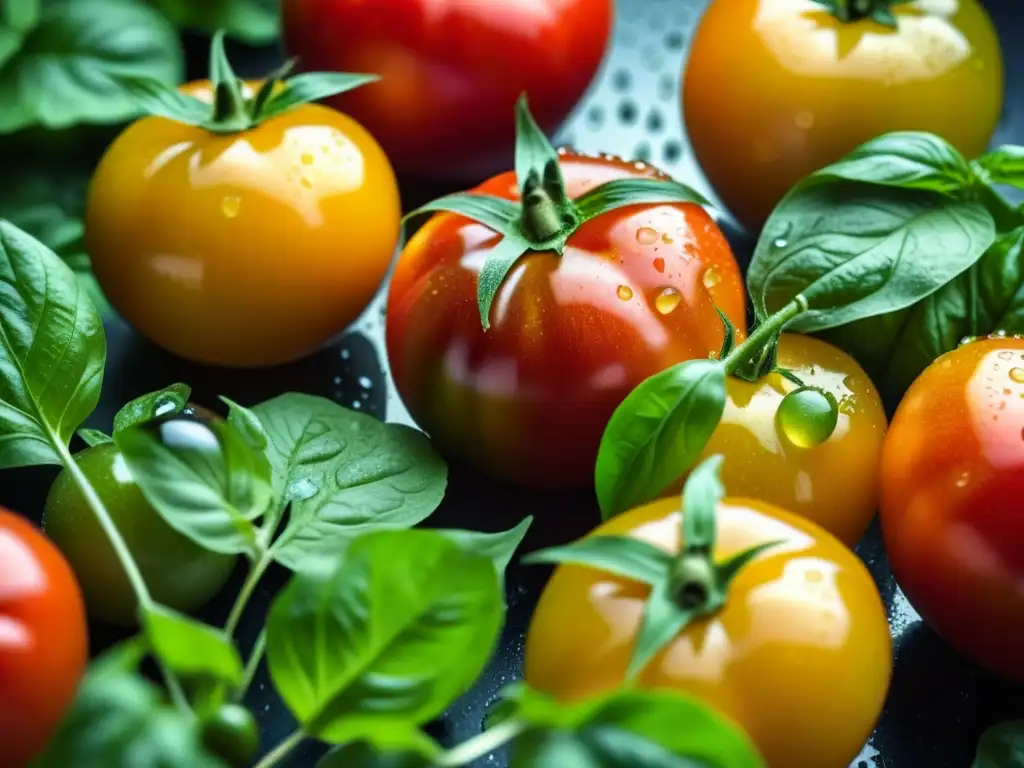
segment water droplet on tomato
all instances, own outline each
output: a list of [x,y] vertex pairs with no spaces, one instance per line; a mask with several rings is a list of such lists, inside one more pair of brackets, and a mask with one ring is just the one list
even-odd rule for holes
[[312,165],[314,161],[314,156],[309,153],[304,153],[301,157],[301,162],[305,165]]
[[636,237],[637,242],[642,245],[649,245],[655,243],[658,239],[659,235],[655,230],[649,227],[642,227],[637,230]]
[[632,289],[624,285],[620,285],[617,290],[617,294],[618,298],[624,301],[628,301],[633,297],[633,293]]
[[221,198],[221,210],[224,216],[230,219],[236,218],[239,214],[241,206],[241,198],[237,196],[232,195]]
[[669,245],[673,244],[674,240],[667,233],[663,233],[661,238],[664,243]]
[[999,352],[997,356],[1002,360],[1008,361],[1012,360],[1013,355],[1010,350],[1004,350]]
[[1015,383],[1024,384],[1024,368],[1015,367],[1010,370],[1009,374],[1009,378]]
[[808,110],[802,110],[795,116],[794,121],[797,128],[801,130],[810,130],[815,125],[815,118],[812,112]]
[[304,188],[311,189],[313,185],[309,178],[303,176],[300,181],[301,184]]
[[776,415],[777,428],[789,442],[800,448],[812,448],[827,441],[835,430],[838,420],[838,408],[834,397],[827,393],[811,387],[802,387],[786,395],[781,402]]
[[655,307],[661,314],[666,315],[675,310],[679,305],[682,298],[680,293],[677,289],[670,287],[666,287],[659,293],[655,299]]
[[721,279],[717,271],[714,267],[708,267],[702,278],[703,285],[710,290],[711,289],[718,285]]
[[660,273],[664,273],[665,269],[665,260],[660,257],[654,259],[653,264],[656,271]]
[[957,346],[964,346],[972,343],[977,340],[977,336],[966,336],[961,338]]
[[961,489],[965,488],[968,484],[970,480],[970,473],[967,471],[963,471],[957,478],[955,482],[956,486]]

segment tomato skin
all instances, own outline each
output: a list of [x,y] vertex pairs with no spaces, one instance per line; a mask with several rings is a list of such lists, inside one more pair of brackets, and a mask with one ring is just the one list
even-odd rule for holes
[[554,131],[570,113],[597,72],[611,35],[612,0],[490,0],[481,3],[456,0],[285,0],[282,7],[286,47],[305,70],[367,72],[382,75],[382,81],[332,98],[328,103],[359,120],[379,139],[399,172],[429,178],[478,180],[504,168],[513,148],[512,119],[517,98],[524,92],[529,95],[531,111],[543,130]]
[[15,768],[25,766],[43,747],[73,699],[88,659],[88,639],[83,601],[72,570],[57,548],[24,518],[0,508],[0,746],[0,767]]
[[683,97],[687,128],[698,160],[723,203],[750,229],[758,228],[789,189],[805,176],[837,160],[861,144],[884,133],[899,130],[929,131],[947,139],[970,159],[982,154],[993,134],[1002,109],[1004,73],[998,38],[988,14],[976,0],[957,0],[923,11],[923,3],[895,4],[892,9],[900,25],[896,32],[870,21],[842,23],[814,0],[717,0],[711,4],[695,34],[685,74]]
[[921,616],[953,647],[977,663],[1013,680],[1024,681],[1024,663],[1019,650],[1024,631],[1024,597],[1019,589],[1024,577],[1024,518],[1020,515],[1024,489],[1024,338],[985,339],[961,347],[937,359],[910,387],[896,413],[884,446],[881,480],[881,522],[887,551],[896,579]]
[[[858,558],[826,532],[806,520],[760,501],[730,498],[718,505],[716,562],[763,542],[783,542],[746,565],[733,582],[725,608],[713,617],[692,624],[641,673],[636,683],[643,688],[666,688],[688,693],[710,704],[746,730],[770,768],[846,768],[863,747],[883,706],[891,673],[891,644],[884,608],[871,576]],[[623,682],[650,588],[599,571],[575,566],[559,566],[544,589],[526,636],[525,675],[528,684],[568,702],[615,689]],[[680,546],[679,499],[664,499],[615,517],[592,532],[591,536],[622,535],[638,538],[676,553]]]
[[[400,203],[393,171],[375,139],[354,120],[322,106],[306,104],[240,134],[219,135],[161,118],[143,118],[126,129],[107,151],[92,181],[86,213],[86,239],[96,276],[114,307],[143,335],[172,353],[201,363],[228,366],[265,366],[293,361],[316,350],[352,322],[373,298],[389,267],[399,234]],[[205,81],[185,87],[202,99],[210,86]]]
[[[158,603],[186,613],[199,609],[221,590],[233,570],[237,558],[207,551],[168,525],[145,499],[115,445],[107,444],[87,449],[76,456],[76,461],[99,495],[132,555],[153,597]],[[100,523],[70,476],[65,470],[56,479],[47,498],[43,521],[45,531],[65,555],[78,577],[90,615],[112,624],[131,626],[137,625],[137,601],[129,581]]]
[[[550,252],[525,255],[514,267],[495,298],[489,331],[483,331],[477,306],[477,276],[484,255],[500,238],[489,229],[451,213],[433,217],[408,243],[393,272],[387,312],[387,346],[394,382],[411,414],[441,448],[496,477],[521,485],[549,488],[581,488],[591,485],[598,444],[609,417],[629,392],[644,379],[682,360],[717,354],[725,334],[714,303],[744,332],[745,316],[742,278],[726,239],[706,211],[694,204],[633,206],[590,220],[572,236],[561,258]],[[563,155],[562,165],[571,198],[611,179],[654,175],[652,170],[613,160]],[[518,195],[514,174],[505,173],[481,185],[477,191],[511,199]],[[678,302],[657,310],[656,299],[666,288],[678,292]]]
[[[852,548],[863,536],[876,512],[878,496],[878,477],[887,420],[879,394],[863,369],[847,353],[819,339],[795,334],[783,334],[779,347],[778,366],[791,370],[806,384],[834,395],[839,407],[838,423],[830,439],[810,449],[794,445],[777,426],[776,414],[785,395],[798,387],[775,373],[754,384],[730,377],[727,382],[727,401],[722,420],[702,454],[702,459],[719,453],[725,457],[720,476],[729,495],[761,499],[810,519]],[[681,489],[681,482],[672,491]]]

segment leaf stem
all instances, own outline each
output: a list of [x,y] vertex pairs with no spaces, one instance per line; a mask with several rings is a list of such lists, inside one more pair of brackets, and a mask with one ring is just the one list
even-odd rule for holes
[[443,768],[454,768],[465,765],[490,753],[514,739],[526,730],[526,724],[514,718],[501,723],[471,739],[446,752],[434,760],[434,764]]
[[245,608],[257,585],[273,560],[265,550],[251,568],[230,612],[225,625],[225,632],[230,637],[236,632]]
[[728,374],[732,374],[739,365],[753,357],[777,334],[781,332],[785,325],[808,309],[807,299],[800,293],[794,299],[773,315],[769,317],[761,324],[756,327],[744,342],[734,348],[722,361]]
[[266,650],[267,640],[267,635],[265,627],[258,636],[245,667],[243,679],[235,695],[236,701],[240,701],[243,699],[251,685]]
[[301,730],[297,730],[281,742],[268,753],[256,764],[254,768],[272,768],[276,766],[290,754],[301,742],[305,737],[305,733]]

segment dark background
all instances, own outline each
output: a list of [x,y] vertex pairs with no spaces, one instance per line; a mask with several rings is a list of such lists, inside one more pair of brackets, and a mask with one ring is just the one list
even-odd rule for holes
[[[871,740],[853,766],[859,768],[969,768],[980,732],[1001,719],[1024,716],[1024,689],[1003,682],[957,657],[924,625],[893,582],[877,531],[872,530],[857,550],[872,570],[887,604],[896,657],[895,673],[885,712]],[[606,152],[653,162],[679,179],[710,193],[687,146],[679,112],[679,80],[690,34],[705,4],[704,0],[618,0],[617,31],[602,74],[558,138],[560,142],[588,152]],[[192,384],[196,402],[213,405],[220,393],[249,405],[290,390],[322,395],[390,421],[410,421],[407,413],[388,382],[382,344],[383,294],[337,343],[299,364],[257,373],[206,369],[175,359],[138,338],[119,320],[108,324],[108,364],[102,404],[88,425],[108,430],[115,410],[128,399],[178,380]],[[536,518],[522,552],[579,537],[599,520],[592,494],[532,494],[496,485],[459,466],[452,466],[447,498],[428,525],[498,531],[509,528],[529,514]],[[487,710],[503,686],[519,677],[525,632],[532,609],[547,576],[546,569],[511,566],[508,576],[508,619],[499,651],[477,685],[429,730],[444,743],[463,741],[479,732]],[[1006,109],[993,144],[1024,143],[1024,55],[1015,43],[1024,35],[1024,15],[1018,0],[988,0],[987,5],[1002,35],[1007,69]],[[5,473],[0,480],[0,503],[38,518],[54,471],[42,468]],[[248,701],[261,722],[264,749],[274,745],[294,729],[262,671],[252,689]],[[262,613],[287,574],[270,571],[242,626],[243,643],[250,643],[262,622]],[[280,59],[278,51],[234,48],[229,51],[242,75],[260,75]],[[205,77],[207,40],[190,38],[190,77]],[[726,220],[722,223],[743,266],[749,259],[752,240]],[[408,181],[402,185],[407,208],[444,191]],[[321,749],[309,744],[298,750],[288,766],[311,766]],[[108,628],[97,626],[92,633],[98,647],[119,636]],[[223,620],[229,604],[223,600],[206,611],[210,621]],[[504,766],[501,754],[477,761],[479,766]],[[81,147],[75,150],[83,157],[91,151]],[[99,150],[107,138],[97,136]]]

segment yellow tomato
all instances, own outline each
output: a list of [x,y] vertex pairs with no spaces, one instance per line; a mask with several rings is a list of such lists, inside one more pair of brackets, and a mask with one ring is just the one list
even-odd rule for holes
[[[829,534],[806,520],[759,501],[728,499],[718,506],[715,559],[720,562],[755,545],[779,541],[741,570],[731,585],[726,605],[719,613],[691,624],[645,668],[637,683],[644,688],[670,688],[698,697],[732,719],[748,733],[771,768],[846,768],[868,739],[884,702],[891,673],[891,645],[885,612],[871,576],[858,558]],[[567,702],[612,690],[623,683],[650,588],[589,568],[561,565],[546,586],[533,617],[526,640],[525,675],[528,684]],[[631,536],[677,554],[681,548],[679,499],[664,499],[614,518],[596,530],[593,536]]]
[[804,176],[835,161],[863,143],[891,130],[919,130],[939,134],[971,158],[983,152],[997,125],[1003,103],[1003,66],[997,33],[978,0],[920,0],[891,6],[897,22],[895,30],[867,19],[844,24],[815,0],[714,0],[695,33],[684,85],[684,114],[697,159],[725,205],[748,227],[758,228],[787,191]]
[[[144,336],[177,355],[200,362],[228,366],[265,366],[292,361],[316,350],[352,322],[368,304],[385,276],[398,239],[401,205],[391,165],[372,136],[351,118],[319,105],[302,105],[244,132],[219,134],[159,117],[142,118],[127,129],[109,148],[92,181],[86,216],[87,245],[97,278],[114,307]],[[199,98],[208,98],[208,83],[185,86]]]
[[[799,386],[774,373],[753,384],[731,377],[727,380],[727,399],[723,417],[700,459],[717,454],[727,457],[720,470],[723,483],[729,495],[762,499],[814,521],[849,546],[854,546],[866,531],[877,509],[879,472],[887,421],[881,398],[871,381],[853,358],[828,343],[803,335],[783,334],[779,346],[778,365],[795,373],[805,384],[833,395],[839,408],[837,426],[828,440],[814,447],[801,447],[798,435],[788,436],[776,418],[784,396]],[[682,486],[680,482],[670,491],[674,496]]]

